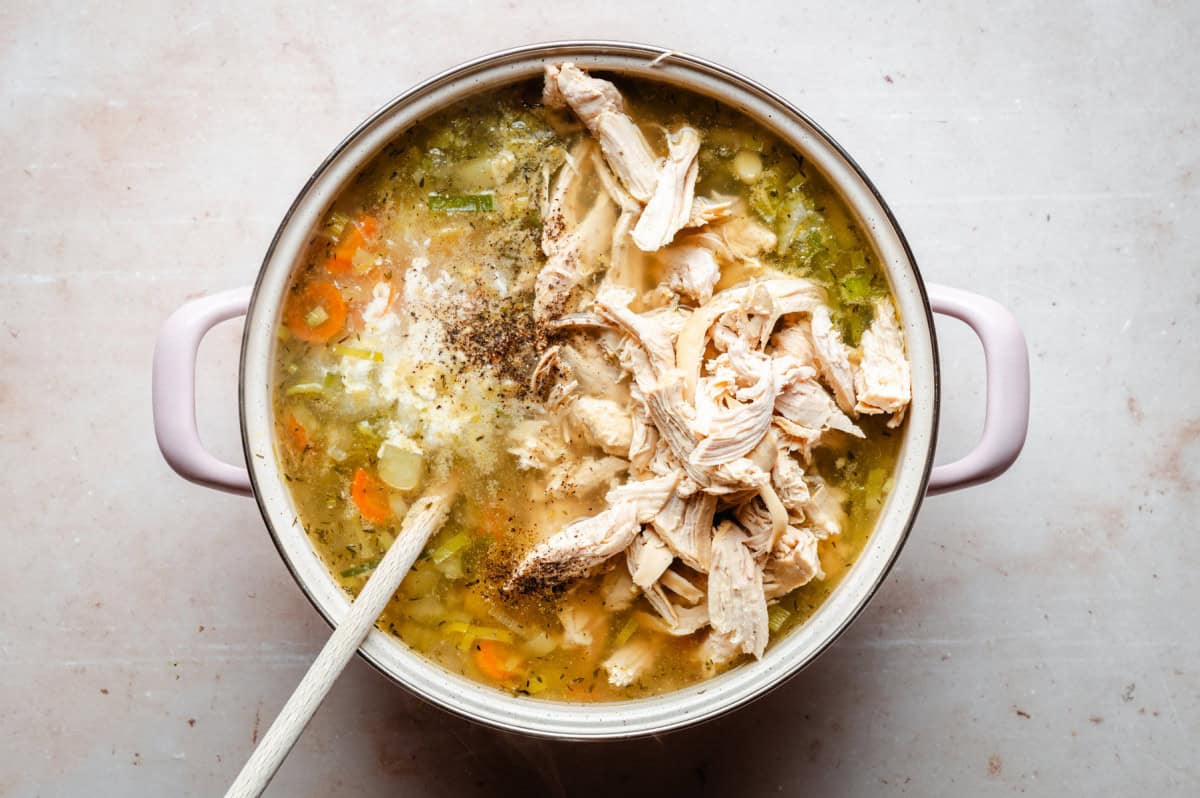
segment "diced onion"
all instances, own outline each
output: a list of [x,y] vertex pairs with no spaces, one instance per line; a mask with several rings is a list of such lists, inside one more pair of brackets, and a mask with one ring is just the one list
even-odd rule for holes
[[389,486],[397,490],[412,490],[420,481],[423,469],[423,459],[421,453],[402,447],[390,442],[384,442],[379,451],[379,476]]

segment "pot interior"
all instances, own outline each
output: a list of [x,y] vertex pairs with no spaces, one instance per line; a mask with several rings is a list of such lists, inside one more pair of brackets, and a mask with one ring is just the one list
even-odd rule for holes
[[291,270],[330,203],[358,170],[398,134],[437,110],[472,95],[540,75],[546,63],[570,60],[586,69],[663,82],[715,98],[753,118],[787,142],[818,168],[846,202],[888,277],[901,318],[912,368],[912,399],[892,488],[861,556],[810,620],[771,646],[760,661],[744,664],[709,680],[660,696],[609,703],[570,703],[513,696],[443,669],[381,631],[372,631],[360,653],[385,675],[427,700],[461,716],[502,729],[546,737],[592,739],[645,735],[679,728],[730,711],[773,688],[815,658],[852,621],[878,587],[902,545],[917,511],[932,462],[938,403],[936,349],[927,301],[917,267],[887,207],[858,168],[823,131],[782,99],[750,81],[704,60],[673,53],[660,60],[662,49],[620,43],[582,42],[533,46],[492,55],[452,69],[397,97],[354,131],[313,174],[282,222],[260,271],[245,326],[240,379],[243,442],[256,497],[279,551],[306,595],[329,623],[337,623],[348,610],[348,601],[310,545],[279,472],[273,438],[272,367],[277,330]]

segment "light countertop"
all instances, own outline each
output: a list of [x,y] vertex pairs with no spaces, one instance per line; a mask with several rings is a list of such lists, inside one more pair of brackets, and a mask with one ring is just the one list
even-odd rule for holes
[[[209,9],[207,4],[5,3],[0,18],[0,494],[0,796],[220,795],[329,633],[286,572],[252,503],[180,481],[159,458],[150,423],[149,363],[158,324],[185,299],[251,282],[280,217],[312,169],[355,124],[397,92],[459,61],[518,43],[582,36],[648,41],[712,58],[781,91],[828,129],[866,169],[896,212],[927,279],[989,294],[1016,312],[1030,340],[1034,397],[1029,443],[1019,463],[997,482],[928,501],[897,566],[867,611],[823,658],[770,697],[710,725],[657,739],[606,745],[556,744],[500,735],[433,710],[354,661],[269,791],[276,796],[740,794],[1195,795],[1200,791],[1200,492],[1200,7],[1193,3],[1105,3],[901,4],[694,3],[675,13],[621,0],[592,5],[456,1]],[[960,324],[940,323],[944,388],[941,460],[967,451],[982,425],[980,347]],[[240,325],[231,321],[206,339],[199,369],[202,434],[218,454],[237,457],[236,371]]]

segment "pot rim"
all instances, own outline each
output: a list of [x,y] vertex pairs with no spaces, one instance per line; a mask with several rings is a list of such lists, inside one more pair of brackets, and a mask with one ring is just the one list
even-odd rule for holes
[[[463,719],[494,728],[549,739],[603,740],[635,738],[672,731],[721,717],[777,689],[819,658],[859,616],[884,582],[906,542],[920,508],[933,465],[940,409],[940,371],[932,310],[915,257],[890,207],[861,167],[832,136],[788,100],[739,73],[702,58],[659,47],[612,40],[564,40],[525,45],[494,52],[446,69],[392,98],[351,131],[315,169],[285,213],[267,249],[253,287],[239,358],[239,417],[243,447],[255,500],[277,550],[303,593],[332,628],[340,617],[317,598],[286,544],[266,500],[259,472],[269,461],[275,483],[281,483],[273,453],[262,456],[262,441],[252,440],[248,416],[247,371],[258,325],[253,324],[264,284],[281,241],[314,188],[332,167],[357,145],[363,135],[407,105],[488,68],[522,60],[638,59],[699,72],[776,108],[814,136],[819,146],[828,147],[865,188],[900,250],[918,301],[923,322],[920,328],[928,340],[928,440],[924,448],[920,472],[909,476],[911,498],[890,547],[878,562],[866,563],[868,552],[901,491],[890,493],[864,548],[844,578],[809,620],[772,646],[762,661],[744,663],[712,679],[654,697],[596,704],[557,702],[512,696],[451,673],[423,656],[409,652],[443,688],[438,695],[423,690],[381,660],[381,646],[407,647],[385,633],[375,629],[357,652],[377,671],[412,694]],[[803,657],[764,668],[772,651],[801,636],[819,614],[825,612],[847,585],[853,572],[869,565],[875,572],[862,592]],[[670,704],[674,698],[701,697],[719,682],[749,682],[757,677],[757,686],[711,691],[731,694],[689,711],[663,710],[661,718],[631,722],[621,717],[637,705]],[[576,718],[577,725],[530,720],[540,707],[550,707]],[[827,175],[832,186],[857,216],[862,209],[845,197],[846,187]],[[725,98],[720,99],[773,130],[777,125]],[[908,448],[918,398],[916,390],[903,446]],[[899,302],[891,265],[880,255],[881,264]],[[378,151],[359,153],[353,171],[363,167]],[[912,358],[911,314],[903,322]],[[873,225],[862,225],[878,253],[878,243]],[[468,693],[480,693],[474,707],[464,706]],[[513,720],[512,709],[523,705],[524,721]],[[595,66],[602,71],[621,73],[620,67]],[[492,712],[481,713],[480,704],[493,704]],[[903,451],[897,463],[896,477],[905,458]],[[791,136],[786,138],[793,147],[799,148]],[[311,548],[302,530],[299,537]]]

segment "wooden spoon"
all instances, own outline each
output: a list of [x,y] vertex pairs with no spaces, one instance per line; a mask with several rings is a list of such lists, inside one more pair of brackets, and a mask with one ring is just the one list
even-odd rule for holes
[[260,795],[265,789],[342,671],[370,631],[432,534],[445,522],[453,499],[450,492],[425,495],[414,503],[404,518],[400,533],[353,602],[349,612],[333,633],[246,763],[226,794],[226,798],[247,798]]

